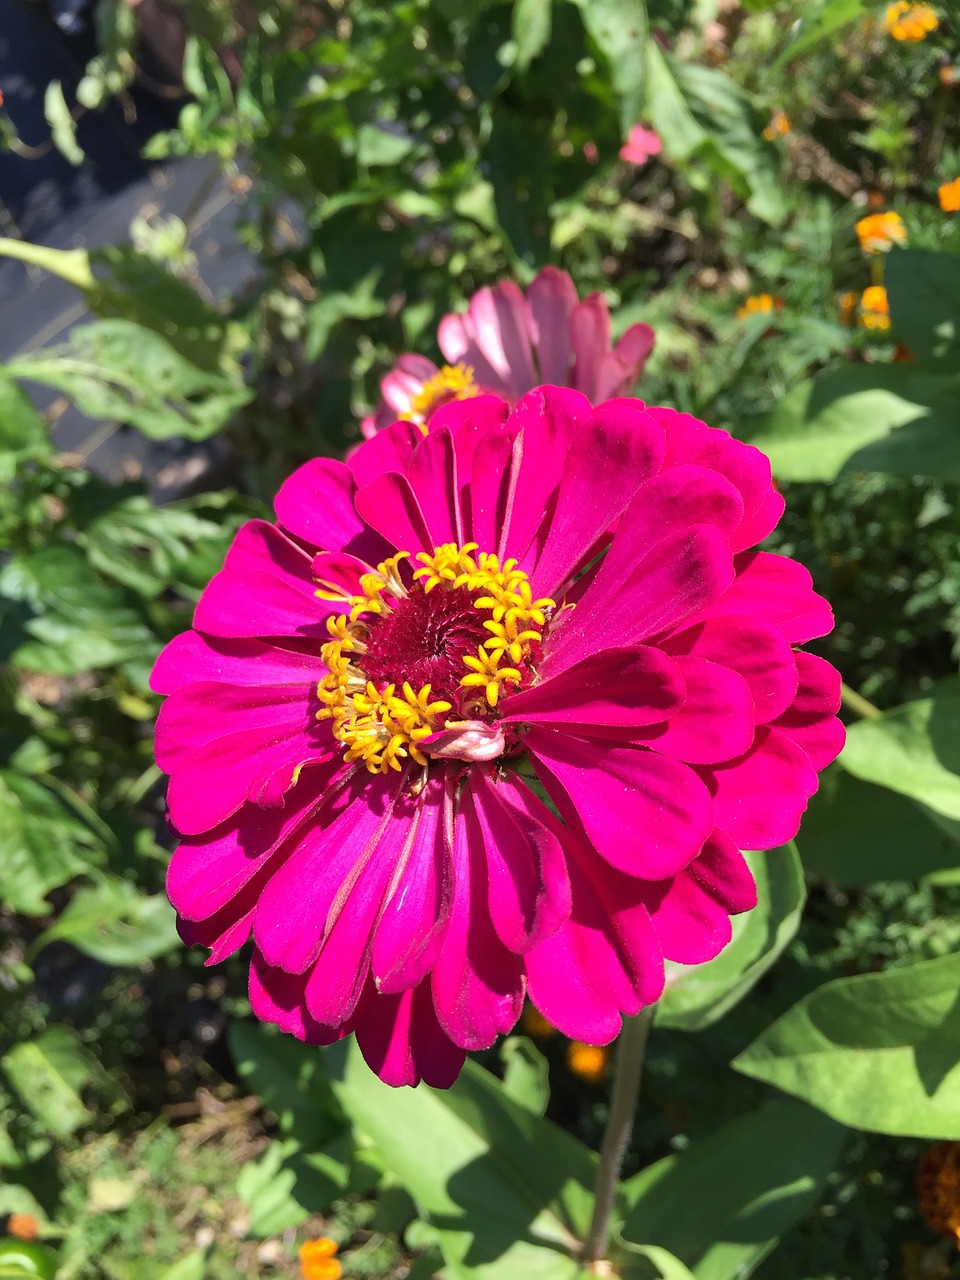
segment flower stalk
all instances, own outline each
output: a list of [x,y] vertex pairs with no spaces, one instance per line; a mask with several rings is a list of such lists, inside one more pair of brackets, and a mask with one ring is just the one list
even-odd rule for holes
[[655,1006],[649,1005],[633,1018],[626,1019],[618,1042],[608,1121],[602,1142],[595,1186],[594,1210],[590,1227],[582,1252],[582,1260],[589,1264],[605,1258],[608,1247],[612,1215],[623,1162],[632,1131],[638,1103],[645,1052]]

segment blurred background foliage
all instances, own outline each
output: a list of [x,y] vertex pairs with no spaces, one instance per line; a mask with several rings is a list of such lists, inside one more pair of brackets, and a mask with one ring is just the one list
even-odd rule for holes
[[[946,5],[925,40],[896,40],[869,0],[649,0],[438,0],[242,3],[184,0],[158,43],[148,5],[98,0],[95,53],[75,88],[52,81],[44,98],[50,146],[83,167],[78,121],[132,96],[160,60],[177,122],[146,143],[153,164],[200,156],[234,197],[238,234],[254,266],[243,289],[216,297],[201,279],[191,223],[161,212],[130,227],[130,242],[87,252],[3,239],[0,252],[68,281],[88,314],[57,346],[18,355],[0,369],[0,1203],[15,1253],[0,1253],[0,1275],[176,1280],[297,1274],[296,1243],[310,1235],[333,1235],[351,1277],[572,1276],[542,1239],[476,1261],[468,1247],[486,1187],[508,1205],[517,1188],[488,1162],[534,1150],[523,1223],[550,1209],[573,1232],[606,1113],[607,1055],[585,1053],[531,1018],[450,1094],[387,1095],[346,1050],[310,1051],[248,1022],[242,961],[209,970],[179,943],[162,884],[170,841],[150,738],[157,702],[146,681],[158,649],[184,626],[241,521],[268,512],[277,485],[304,458],[350,447],[397,353],[436,355],[436,324],[482,286],[556,263],[610,304],[615,335],[640,319],[656,327],[657,345],[635,393],[693,413],[767,449],[789,506],[770,547],[802,559],[837,611],[838,630],[819,646],[849,683],[850,745],[812,803],[797,845],[757,863],[762,903],[713,966],[674,974],[652,1038],[642,1114],[628,1160],[617,1267],[624,1276],[830,1280],[957,1275],[955,1256],[918,1214],[913,1169],[931,1139],[960,1139],[960,1017],[955,1007],[960,910],[960,574],[956,408],[960,369],[960,217],[937,194],[960,175],[960,27]],[[199,462],[187,483],[164,489],[149,462],[140,480],[120,482],[62,447],[38,387],[65,398],[98,424],[125,424],[153,443],[189,440]],[[907,245],[865,256],[854,224],[878,210],[901,215]],[[830,1008],[868,1061],[872,1111],[840,1089],[850,1065]],[[661,135],[662,154],[637,167],[617,155],[631,125],[641,121]],[[435,1156],[441,1149],[468,1169],[452,1215]],[[891,1043],[871,1041],[875,998],[905,1012]],[[16,155],[30,155],[11,114],[0,110],[0,139]],[[544,1185],[545,1151],[569,1172],[570,1186]],[[933,1037],[942,1049],[932,1076],[919,1049]],[[492,1204],[476,1235],[500,1239]],[[885,313],[868,309],[868,289],[884,288]]]

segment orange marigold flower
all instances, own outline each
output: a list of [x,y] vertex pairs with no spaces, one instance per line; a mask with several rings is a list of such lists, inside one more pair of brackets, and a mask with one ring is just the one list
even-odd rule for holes
[[784,304],[783,300],[768,293],[749,296],[739,308],[736,313],[738,318],[743,318],[755,314],[769,314],[776,310],[783,309]]
[[960,175],[952,181],[938,187],[938,196],[941,209],[946,212],[953,212],[960,211]]
[[536,1039],[548,1039],[556,1035],[556,1028],[534,1007],[528,1004],[523,1013],[521,1021],[521,1027],[528,1035]]
[[606,1046],[593,1046],[574,1040],[567,1048],[567,1064],[573,1073],[589,1083],[599,1083],[605,1075],[609,1051]]
[[15,1212],[8,1218],[7,1229],[9,1235],[24,1241],[31,1241],[37,1238],[39,1231],[39,1221],[33,1214],[26,1212]]
[[855,230],[859,240],[861,249],[868,254],[888,251],[895,244],[905,244],[907,239],[906,228],[900,215],[892,210],[882,213],[870,214],[855,223]]
[[860,303],[859,324],[865,328],[877,330],[886,330],[890,328],[889,303],[886,289],[882,286],[870,286],[862,292]]
[[888,6],[883,22],[883,30],[897,40],[905,42],[918,42],[923,40],[938,27],[938,20],[934,9],[926,3],[913,4],[906,0],[900,0]]
[[960,1247],[960,1141],[942,1141],[931,1146],[919,1161],[917,1172],[918,1208],[923,1218],[935,1232],[955,1240]]
[[786,113],[778,108],[772,114],[770,122],[763,131],[763,137],[770,141],[774,141],[778,136],[782,136],[791,132],[792,127],[790,119]]
[[322,1237],[307,1241],[299,1248],[299,1258],[303,1280],[340,1280],[342,1273],[341,1265],[334,1256],[338,1249],[337,1243],[330,1238]]

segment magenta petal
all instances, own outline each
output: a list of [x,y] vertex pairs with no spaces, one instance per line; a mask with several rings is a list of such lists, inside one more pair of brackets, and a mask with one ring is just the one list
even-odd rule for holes
[[486,853],[482,841],[462,814],[457,819],[454,836],[454,868],[455,886],[453,908],[443,946],[432,973],[433,1004],[442,1030],[464,1050],[489,1047],[498,1035],[512,1028],[519,1017],[524,997],[520,961],[498,938],[489,915]]
[[194,616],[194,627],[213,636],[234,637],[305,636],[326,637],[326,619],[331,611],[316,598],[310,556],[289,539],[275,526],[259,519],[247,523],[239,531],[227,555],[223,568],[210,582],[198,602]]
[[613,866],[643,879],[658,880],[676,873],[696,857],[714,825],[713,806],[707,788],[689,766],[641,747],[614,746],[585,741],[563,733],[531,726],[523,735],[539,777],[569,826],[580,822],[594,848]]
[[432,552],[434,544],[426,518],[412,487],[405,475],[394,473],[385,473],[360,489],[356,496],[357,509],[369,523],[381,533],[391,545],[414,554],[419,551]]
[[[657,471],[663,456],[664,444],[662,428],[632,401],[611,401],[595,410],[589,422],[579,430],[567,452],[554,509],[543,531],[544,546],[541,551],[534,545],[521,560],[521,567],[530,572],[534,597],[553,596],[603,537],[628,504],[640,485]],[[518,499],[526,496],[518,488]]]
[[828,633],[833,628],[834,620],[829,604],[813,591],[811,575],[802,565],[786,557],[766,552],[747,552],[737,555],[734,562],[738,576],[729,590],[706,612],[709,617],[744,616],[778,624],[790,644],[799,644]]
[[523,785],[506,775],[497,781],[484,769],[473,770],[461,799],[461,819],[470,824],[471,846],[485,848],[488,868],[490,917],[500,939],[512,952],[523,953],[554,932],[570,913],[570,888],[561,836],[562,829],[547,809]]
[[841,682],[839,673],[826,661],[814,655],[797,651],[795,655],[799,676],[799,686],[795,702],[773,723],[802,748],[815,769],[820,771],[835,759],[842,749],[845,739],[845,727],[836,717],[841,702]]
[[817,788],[817,776],[804,751],[782,731],[764,725],[758,729],[754,746],[742,759],[702,772],[714,792],[714,809],[717,827],[725,831],[740,848],[755,850],[768,849],[783,844],[795,836],[808,800]]
[[365,594],[362,589],[361,578],[375,569],[369,562],[341,553],[320,552],[314,557],[311,567],[315,579],[318,598],[324,598],[320,592],[337,597],[331,602],[338,608],[342,607],[342,602],[352,596]]
[[572,353],[569,328],[570,317],[578,301],[576,290],[570,275],[548,265],[540,271],[527,289],[527,299],[541,384],[568,385]]
[[279,523],[288,532],[314,546],[335,551],[347,549],[368,531],[356,513],[354,507],[355,482],[350,470],[344,463],[328,458],[315,458],[304,464],[291,474],[281,487],[275,499],[275,509]]
[[238,914],[233,904],[218,914],[202,921],[191,921],[179,916],[177,920],[177,930],[180,937],[187,946],[202,946],[210,949],[210,954],[203,963],[208,966],[220,963],[234,953],[248,941],[251,935],[256,898],[245,913]]
[[276,1025],[282,1030],[309,1044],[328,1045],[342,1039],[350,1027],[331,1027],[318,1024],[307,1012],[304,998],[305,978],[300,974],[290,974],[268,965],[259,952],[254,950],[249,977],[249,994],[252,1011],[258,1018]]
[[779,627],[756,616],[730,616],[712,619],[677,633],[662,642],[664,649],[671,654],[687,654],[703,658],[734,670],[746,680],[754,700],[756,723],[765,723],[774,719],[791,705],[797,693],[798,678],[796,654]]
[[418,427],[408,421],[397,421],[378,432],[355,450],[347,463],[354,476],[357,487],[362,487],[386,472],[406,473],[416,446],[423,439],[423,434]]
[[453,882],[452,817],[454,780],[452,776],[433,772],[417,806],[417,819],[404,858],[399,861],[377,923],[372,955],[372,971],[377,990],[387,994],[399,992],[420,982],[432,967],[443,940],[452,905]]
[[463,526],[458,488],[456,459],[453,438],[449,428],[443,427],[430,432],[417,448],[407,474],[412,488],[426,520],[433,546],[451,542],[460,544],[464,541]]
[[659,723],[676,712],[685,697],[684,679],[676,662],[658,649],[646,646],[628,650],[609,650],[587,658],[555,676],[546,678],[539,684],[512,694],[504,700],[502,722],[630,727]]
[[658,751],[689,763],[712,764],[742,755],[753,744],[755,728],[753,699],[746,681],[733,670],[697,657],[676,657],[677,667],[686,687],[686,695],[680,709],[663,724],[640,730],[632,737],[634,741],[643,743]]
[[669,882],[665,896],[651,914],[666,959],[685,964],[699,964],[716,956],[731,939],[730,916],[750,909],[757,903],[755,882],[742,854],[731,840],[721,832],[715,832],[705,844],[699,857]]
[[247,638],[204,637],[191,629],[174,638],[159,655],[150,678],[150,686],[156,693],[171,694],[189,684],[205,682],[252,686],[290,684],[305,689],[315,686],[327,671],[318,653],[302,652]]
[[468,521],[470,540],[476,541],[481,551],[495,550],[499,544],[501,531],[506,525],[507,505],[510,488],[513,438],[501,432],[490,432],[478,443],[472,458],[472,470],[465,506],[469,512]]
[[421,985],[397,995],[376,995],[371,992],[365,997],[357,1018],[356,1034],[358,1045],[369,1067],[386,1083],[394,1087],[415,1086],[422,1081],[432,1088],[447,1089],[456,1081],[465,1059],[465,1052],[448,1038],[439,1023],[432,1004],[429,986]]

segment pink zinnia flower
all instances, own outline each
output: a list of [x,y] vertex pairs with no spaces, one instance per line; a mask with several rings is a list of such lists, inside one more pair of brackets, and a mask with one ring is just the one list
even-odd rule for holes
[[442,369],[428,358],[414,354],[403,354],[380,384],[383,400],[376,413],[360,425],[365,438],[400,418],[423,426],[443,404],[491,391],[513,404],[527,392],[542,384],[573,387],[595,403],[628,392],[639,376],[654,345],[654,330],[643,322],[631,326],[613,346],[609,310],[601,293],[593,293],[581,302],[569,274],[549,266],[539,272],[524,294],[511,280],[477,291],[464,314],[447,314],[440,323],[437,342],[447,363]]
[[519,1019],[525,995],[550,1023],[573,1039],[599,1045],[616,1037],[622,1018],[659,999],[666,958],[691,965],[716,955],[731,937],[729,916],[754,905],[754,886],[740,849],[768,849],[793,837],[820,770],[842,746],[837,672],[795,646],[831,630],[832,613],[798,563],[751,548],[771,531],[784,508],[762,453],[686,415],[621,398],[593,408],[580,392],[542,387],[511,406],[492,395],[448,405],[422,431],[400,421],[360,447],[347,464],[319,458],[296,470],[276,497],[277,525],[257,519],[244,526],[195,610],[194,629],[172,641],[157,662],[152,685],[166,695],[157,731],[158,762],[169,774],[169,818],[182,837],[167,880],[185,941],[210,946],[212,963],[254,938],[249,992],[255,1013],[310,1043],[328,1043],[354,1030],[367,1061],[389,1083],[450,1084],[469,1050],[488,1046]]
[[619,157],[626,162],[638,166],[642,166],[651,158],[661,153],[662,149],[662,142],[657,132],[638,123],[630,127],[627,139],[619,152]]

